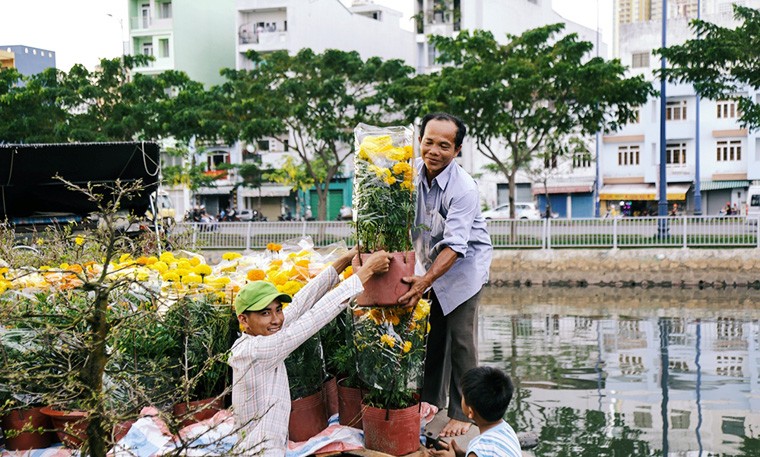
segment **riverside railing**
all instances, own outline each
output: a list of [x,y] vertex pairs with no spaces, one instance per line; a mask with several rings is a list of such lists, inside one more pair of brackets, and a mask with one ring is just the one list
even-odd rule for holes
[[[734,247],[745,248],[760,248],[760,218],[739,216],[679,216],[675,217],[625,217],[602,219],[590,218],[584,219],[501,220],[488,222],[488,228],[494,247],[507,249],[616,248],[687,248],[691,247],[710,248]],[[173,230],[190,238],[193,247],[203,249],[218,250],[264,249],[268,243],[279,243],[302,236],[310,236],[316,246],[324,246],[343,240],[349,245],[355,243],[352,226],[347,222],[333,221],[300,221],[296,222],[244,222],[178,223]]]

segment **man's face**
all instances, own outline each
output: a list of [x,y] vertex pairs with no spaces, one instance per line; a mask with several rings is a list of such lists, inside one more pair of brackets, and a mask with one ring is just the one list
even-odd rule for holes
[[255,336],[267,336],[276,333],[281,329],[284,322],[283,308],[279,301],[275,300],[265,308],[259,311],[254,311],[248,312],[238,315],[238,319],[243,328],[245,333]]
[[461,149],[461,145],[455,149],[455,140],[457,131],[457,127],[454,122],[446,120],[438,120],[432,119],[426,124],[424,133],[420,139],[420,147],[421,155],[427,169],[427,178],[432,179],[439,175],[451,162],[457,155]]

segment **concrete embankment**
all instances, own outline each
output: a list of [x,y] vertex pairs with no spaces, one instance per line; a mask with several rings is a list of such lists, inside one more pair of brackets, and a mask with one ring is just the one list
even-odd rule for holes
[[701,249],[573,250],[495,250],[491,270],[490,280],[492,286],[559,286],[574,287],[590,285],[625,287],[747,287],[760,288],[760,249]]

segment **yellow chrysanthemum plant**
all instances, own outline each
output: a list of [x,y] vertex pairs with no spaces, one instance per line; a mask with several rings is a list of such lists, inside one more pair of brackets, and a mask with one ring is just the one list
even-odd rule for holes
[[430,310],[429,302],[423,299],[413,308],[394,307],[353,308],[354,347],[355,345],[358,375],[365,385],[371,386],[365,403],[380,408],[404,408],[416,403],[415,393],[421,388],[426,350],[426,337],[429,330],[428,317]]
[[[355,169],[353,203],[356,215],[354,223],[357,241],[363,256],[381,249],[394,254],[390,271],[380,277],[373,278],[365,287],[365,292],[357,298],[357,304],[364,306],[394,306],[399,296],[409,290],[399,279],[414,273],[414,253],[412,249],[411,232],[415,214],[415,179],[413,139],[413,129],[404,126],[378,127],[360,124],[355,129]],[[361,256],[355,266],[361,266]]]

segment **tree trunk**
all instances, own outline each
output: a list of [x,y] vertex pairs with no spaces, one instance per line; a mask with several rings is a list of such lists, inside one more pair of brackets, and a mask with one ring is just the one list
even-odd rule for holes
[[92,340],[88,342],[91,351],[81,373],[81,378],[87,394],[84,404],[88,413],[87,444],[91,457],[106,457],[109,446],[105,438],[111,434],[106,432],[105,407],[105,400],[103,396],[103,375],[108,358],[106,350],[106,339],[110,329],[107,319],[108,291],[98,291],[96,296],[92,313],[88,320]]

